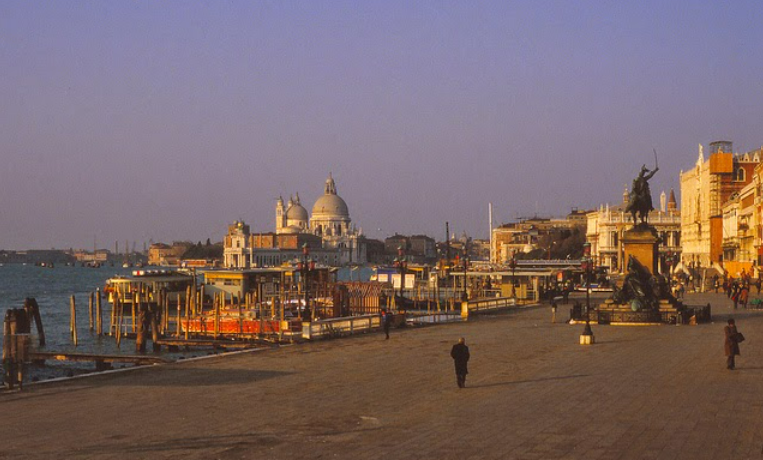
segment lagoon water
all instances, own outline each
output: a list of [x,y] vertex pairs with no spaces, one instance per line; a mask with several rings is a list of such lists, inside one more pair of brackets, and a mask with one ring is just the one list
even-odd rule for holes
[[[106,280],[116,275],[129,275],[133,269],[127,268],[106,266],[99,268],[91,268],[75,266],[57,266],[53,268],[45,268],[32,265],[7,264],[0,267],[0,311],[4,317],[5,311],[10,308],[21,308],[26,297],[35,297],[39,305],[46,335],[47,351],[72,351],[92,353],[118,353],[114,340],[109,337],[98,337],[88,331],[88,294],[99,288],[103,290]],[[341,268],[336,275],[339,280],[368,280],[373,270],[367,267],[353,268]],[[69,307],[71,294],[75,296],[77,313],[78,345],[76,349],[71,342],[69,327],[70,316]],[[111,308],[103,298],[102,302],[104,315],[104,329],[108,328],[108,314]],[[122,345],[121,353],[134,354],[133,342],[129,341]],[[33,325],[32,330],[36,339],[36,331]]]
[[[6,264],[0,268],[0,311],[4,316],[7,309],[23,307],[25,298],[34,297],[39,305],[46,337],[46,351],[74,351],[75,349],[71,342],[69,327],[70,315],[70,297],[74,294],[77,308],[78,344],[76,351],[83,352],[112,353],[117,351],[114,341],[107,338],[99,338],[88,332],[88,294],[99,288],[103,290],[106,280],[116,275],[130,274],[131,269],[107,266],[99,268],[90,268],[75,266],[59,266],[48,268],[19,264]],[[108,324],[106,316],[109,310],[105,299],[101,301],[104,309],[104,325]],[[35,344],[36,342],[36,328],[32,326]]]

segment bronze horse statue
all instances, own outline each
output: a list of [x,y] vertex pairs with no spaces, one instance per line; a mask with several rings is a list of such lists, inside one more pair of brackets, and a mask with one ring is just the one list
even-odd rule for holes
[[[639,225],[646,225],[649,212],[654,209],[652,203],[651,194],[648,182],[659,169],[656,165],[654,170],[650,171],[643,165],[639,174],[633,181],[633,185],[629,197],[629,201],[625,211],[631,213],[633,220],[634,226]],[[639,219],[637,222],[637,213]]]

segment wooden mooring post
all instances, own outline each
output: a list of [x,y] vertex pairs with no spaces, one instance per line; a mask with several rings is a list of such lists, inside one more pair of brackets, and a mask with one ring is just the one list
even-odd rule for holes
[[220,315],[220,304],[217,304],[214,311],[214,329],[213,336],[215,340],[217,339],[219,335],[220,325],[219,321]]
[[72,341],[75,347],[78,345],[76,318],[76,304],[75,297],[73,294],[70,298],[70,310],[71,316],[70,325],[70,329]]
[[[186,289],[186,296],[185,309],[184,316],[188,326],[190,326],[190,323],[188,323],[190,320],[191,296],[193,292],[190,286]],[[189,329],[191,328],[186,326],[185,331],[185,340],[188,340],[189,336]]]
[[89,331],[92,332],[94,331],[94,294],[92,291],[89,295],[88,311],[89,327]]
[[177,306],[176,327],[176,337],[180,338],[181,330],[181,297],[182,296],[178,295],[177,300]]
[[24,309],[27,314],[27,318],[33,318],[34,320],[38,335],[39,343],[39,347],[44,347],[46,342],[40,310],[35,298],[26,298],[24,304]]
[[146,350],[145,341],[146,308],[142,301],[142,296],[140,291],[133,296],[133,304],[137,306],[138,313],[136,329],[136,351],[140,353],[145,353]]
[[157,316],[161,310],[160,305],[157,304],[149,307],[149,320],[151,329],[152,339],[152,349],[155,353],[161,350],[161,345],[158,343],[160,339],[160,333],[159,329],[160,321],[159,322]]
[[4,370],[4,382],[9,389],[13,389],[17,382],[20,389],[23,389],[23,380],[26,362],[28,357],[29,336],[30,330],[29,318],[25,309],[8,309],[5,316],[3,328],[4,332],[2,357]]
[[116,328],[115,332],[116,336],[116,342],[117,348],[120,348],[121,344],[122,326],[124,314],[124,309],[121,297],[117,297],[115,302],[116,312]]
[[117,313],[117,306],[119,295],[119,289],[111,293],[112,299],[111,305],[112,305],[110,317],[109,335],[114,336],[116,331],[115,332],[115,327],[117,320],[116,311]]
[[101,295],[100,288],[98,288],[95,293],[96,305],[96,332],[98,336],[102,335],[102,308]]
[[131,309],[132,329],[132,333],[136,332],[136,297],[137,293],[135,292],[131,292],[132,299],[131,300]]

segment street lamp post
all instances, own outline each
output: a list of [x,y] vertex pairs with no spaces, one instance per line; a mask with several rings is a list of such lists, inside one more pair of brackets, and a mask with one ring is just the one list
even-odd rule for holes
[[400,273],[400,291],[398,299],[397,306],[398,311],[404,309],[403,300],[404,299],[403,295],[405,283],[405,278],[407,266],[407,260],[403,246],[398,246],[398,256],[395,260],[395,264],[398,266]]
[[[309,276],[311,272],[315,270],[315,262],[309,259],[309,247],[307,243],[302,246],[303,260],[299,262],[298,267],[302,278],[304,299],[304,309],[306,312],[309,308],[310,314],[309,321],[313,320],[315,316],[315,312],[309,307]],[[304,321],[303,313],[300,309],[299,314],[300,321]]]
[[547,260],[551,261],[551,254],[553,247],[557,242],[556,241],[552,241],[549,246],[548,249],[548,251]]
[[462,302],[468,300],[467,289],[467,271],[469,262],[468,257],[464,257],[463,262],[463,270],[464,274],[463,281]]
[[512,298],[516,298],[516,294],[515,289],[516,291],[515,272],[517,263],[516,262],[516,255],[515,251],[512,251],[512,256],[510,260],[510,266],[512,273],[511,284],[512,282]]
[[671,274],[671,268],[674,258],[674,254],[670,251],[668,251],[665,256],[664,258],[665,266],[667,272],[667,276],[668,282],[670,282]]
[[590,255],[590,243],[585,243],[583,247],[583,256],[581,259],[581,268],[585,276],[584,283],[586,290],[586,321],[584,330],[580,337],[580,343],[586,345],[594,343],[594,336],[590,326],[590,297],[591,289],[590,282],[593,265],[593,261]]

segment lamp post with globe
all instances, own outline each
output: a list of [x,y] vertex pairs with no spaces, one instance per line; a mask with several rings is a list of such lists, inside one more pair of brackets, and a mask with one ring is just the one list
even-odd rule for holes
[[512,251],[512,255],[509,264],[512,274],[511,280],[512,286],[512,298],[516,299],[516,288],[515,273],[517,264],[516,259],[516,251]]
[[304,320],[312,321],[316,313],[309,307],[309,274],[315,270],[315,262],[309,259],[309,247],[306,242],[302,247],[303,256],[302,260],[298,263],[298,270],[301,276],[303,285],[304,303],[304,312],[309,314],[307,318],[305,318],[302,310],[299,311],[299,316],[301,321],[306,321]]
[[463,271],[464,275],[463,278],[463,282],[462,301],[464,301],[468,300],[467,287],[467,273],[469,262],[469,260],[467,256],[466,256],[462,259],[463,263]]
[[395,264],[399,268],[400,274],[400,292],[397,301],[397,307],[398,311],[403,310],[404,306],[403,300],[404,300],[403,294],[405,285],[405,278],[407,266],[407,258],[403,246],[398,246],[398,256],[395,260]]
[[584,276],[584,284],[586,291],[586,321],[584,330],[580,337],[580,344],[594,344],[594,335],[590,326],[590,311],[591,275],[593,268],[593,260],[590,255],[591,244],[586,241],[583,246],[583,255],[581,258],[581,266]]
[[673,251],[669,251],[665,254],[664,259],[664,264],[666,272],[666,277],[670,282],[671,274],[671,269],[673,264],[674,258],[674,254],[671,252]]

